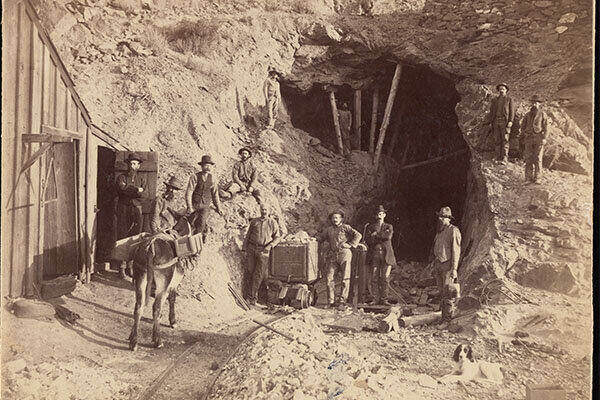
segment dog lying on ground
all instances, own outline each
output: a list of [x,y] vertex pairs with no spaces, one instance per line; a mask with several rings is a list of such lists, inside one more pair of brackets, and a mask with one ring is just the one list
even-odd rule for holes
[[454,351],[453,359],[455,363],[455,368],[453,372],[440,378],[440,382],[445,383],[459,382],[476,381],[485,382],[502,383],[504,377],[499,364],[483,361],[476,361],[473,356],[472,346],[468,345],[459,344]]

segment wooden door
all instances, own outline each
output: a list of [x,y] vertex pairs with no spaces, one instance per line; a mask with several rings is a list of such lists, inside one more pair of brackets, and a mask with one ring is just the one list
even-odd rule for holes
[[114,169],[115,165],[116,153],[113,149],[106,147],[98,146],[97,151],[97,170],[96,193],[96,233],[95,237],[96,251],[94,261],[99,262],[109,262],[111,250],[115,240],[114,218],[115,206],[114,202],[115,198],[115,174]]
[[44,273],[44,278],[49,278],[59,275],[74,273],[78,273],[78,248],[76,210],[76,194],[77,186],[76,177],[75,152],[76,148],[74,141],[65,143],[55,143],[48,152],[45,169],[47,176],[43,201],[45,210],[44,215],[44,253],[43,257]]
[[[142,174],[146,182],[146,191],[142,201],[143,223],[142,231],[150,232],[150,225],[153,201],[156,196],[157,184],[158,154],[154,152],[133,152],[143,159],[138,172]],[[132,152],[126,151],[117,151],[116,155],[114,171],[115,171],[115,177],[127,171],[128,167],[127,163],[125,161]]]

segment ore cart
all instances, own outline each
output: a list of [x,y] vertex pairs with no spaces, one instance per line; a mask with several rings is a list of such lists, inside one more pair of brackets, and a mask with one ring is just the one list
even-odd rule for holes
[[314,285],[318,279],[319,272],[318,267],[318,242],[313,239],[307,242],[285,241],[280,243],[272,249],[267,281],[268,299],[271,304],[288,305],[299,309],[308,307],[316,303],[316,293]]

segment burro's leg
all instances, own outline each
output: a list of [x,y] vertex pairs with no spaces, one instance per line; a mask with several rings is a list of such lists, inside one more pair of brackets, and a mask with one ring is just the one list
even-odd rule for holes
[[134,351],[137,349],[138,329],[145,304],[147,281],[147,277],[148,275],[146,271],[135,271],[133,280],[135,289],[136,301],[134,308],[134,323],[129,338],[129,346],[130,350]]

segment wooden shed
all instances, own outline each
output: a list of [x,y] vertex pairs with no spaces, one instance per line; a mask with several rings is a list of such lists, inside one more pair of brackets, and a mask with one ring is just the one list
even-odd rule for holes
[[[92,124],[88,112],[74,89],[74,85],[29,0],[3,2],[2,99],[2,295],[14,297],[35,294],[42,280],[65,274],[78,274],[82,280],[88,279],[94,265],[97,233],[108,231],[110,227],[102,226],[110,223],[110,203],[104,187],[112,181],[117,151],[128,151],[108,134]],[[97,218],[104,213],[106,218]]]

